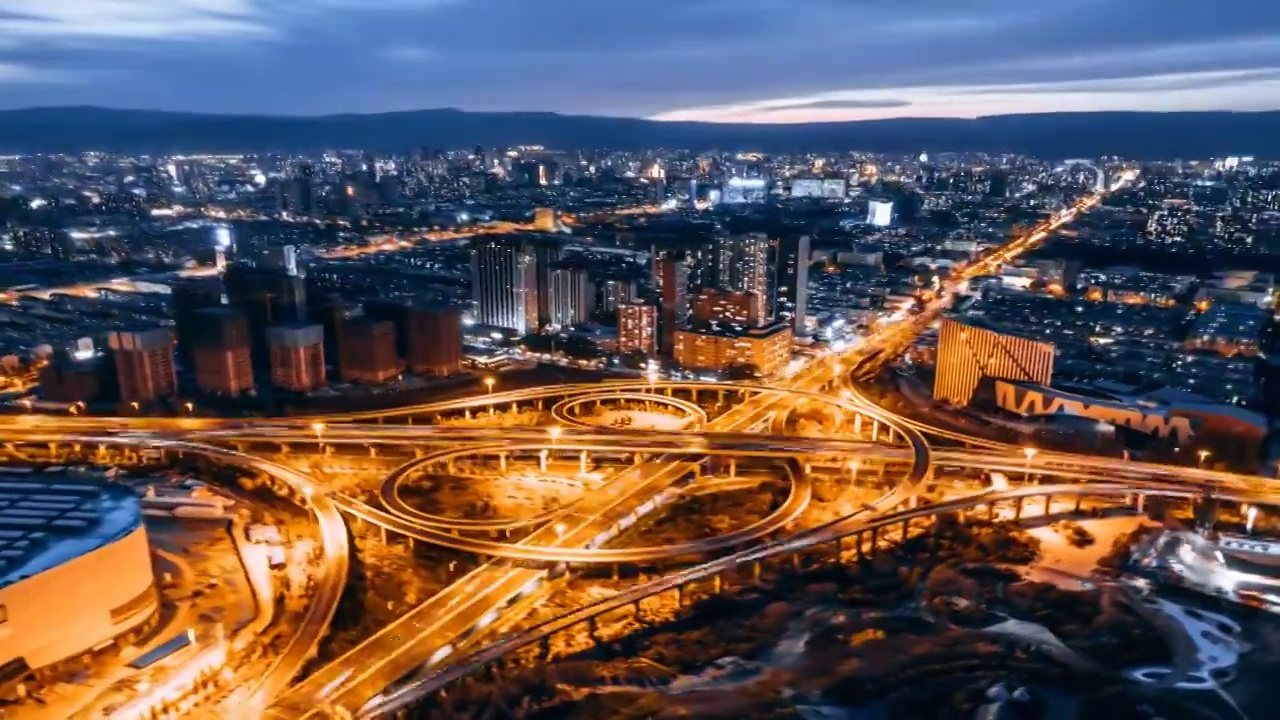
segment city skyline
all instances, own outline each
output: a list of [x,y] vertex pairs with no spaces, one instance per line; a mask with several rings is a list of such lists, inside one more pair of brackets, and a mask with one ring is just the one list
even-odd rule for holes
[[450,106],[473,110],[522,110],[717,122],[803,122],[904,117],[959,117],[1062,110],[1264,110],[1280,108],[1280,8],[1255,0],[1242,0],[1238,13],[1192,2],[1069,0],[1046,6],[1006,2],[918,3],[909,8],[886,2],[844,3],[822,0],[794,3],[690,1],[631,6],[596,6],[571,0],[526,4],[503,0],[399,0],[372,7],[346,0],[282,4],[244,0],[190,0],[160,8],[138,0],[117,1],[108,15],[95,3],[4,0],[0,6],[0,108],[83,104],[185,111],[301,115],[374,112]]

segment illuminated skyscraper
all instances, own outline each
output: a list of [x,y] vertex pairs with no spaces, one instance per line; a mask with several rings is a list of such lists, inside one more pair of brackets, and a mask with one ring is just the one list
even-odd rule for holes
[[193,353],[197,384],[201,391],[211,394],[234,397],[254,390],[254,381],[251,354],[251,339],[247,320],[241,312],[231,307],[206,308],[197,312],[199,331],[194,340]]
[[771,314],[768,301],[770,281],[768,266],[770,241],[766,233],[753,232],[728,236],[722,242],[717,263],[719,267],[720,285],[722,289],[753,294],[760,298],[759,315],[751,320],[756,325],[764,325]]
[[948,318],[942,321],[939,336],[933,398],[958,405],[968,405],[983,378],[1013,380],[1048,385],[1052,376],[1055,345],[1018,336],[1003,334]]
[[618,306],[618,353],[623,354],[634,352],[639,352],[650,356],[656,354],[658,330],[658,308],[651,304],[637,303],[623,303]]
[[559,268],[551,271],[548,286],[549,325],[558,328],[567,328],[587,322],[592,312],[594,291],[586,270],[574,268]]
[[268,337],[272,382],[276,387],[297,392],[311,392],[327,385],[323,343],[324,337],[323,326],[316,324],[295,323],[268,328]]
[[771,268],[772,280],[773,310],[777,317],[791,321],[794,336],[800,337],[806,334],[805,325],[808,295],[808,273],[812,255],[809,235],[790,233],[779,238],[774,249],[774,260]]
[[169,328],[154,328],[149,330],[112,332],[109,336],[109,344],[113,351],[122,401],[126,403],[134,402],[145,404],[170,398],[177,393],[176,371],[174,361],[174,334]]
[[527,242],[517,239],[494,238],[475,239],[472,263],[472,295],[475,305],[474,316],[476,323],[510,329],[522,334],[535,330],[538,325],[538,269],[534,254]]

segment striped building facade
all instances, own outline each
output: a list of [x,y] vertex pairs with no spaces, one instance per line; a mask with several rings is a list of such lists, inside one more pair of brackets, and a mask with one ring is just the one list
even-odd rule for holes
[[1004,334],[966,324],[950,318],[942,320],[939,336],[933,395],[935,399],[959,405],[967,405],[971,400],[981,380],[985,377],[1049,385],[1052,376],[1054,357],[1054,345],[1019,336]]

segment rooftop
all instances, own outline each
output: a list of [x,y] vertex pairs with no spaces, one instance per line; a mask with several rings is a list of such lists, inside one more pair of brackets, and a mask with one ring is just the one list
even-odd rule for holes
[[129,488],[104,482],[78,479],[50,472],[25,474],[0,473],[0,589],[58,566],[123,538],[142,524],[140,501]]

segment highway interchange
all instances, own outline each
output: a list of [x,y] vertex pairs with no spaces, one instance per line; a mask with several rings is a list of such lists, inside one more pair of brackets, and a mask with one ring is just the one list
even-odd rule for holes
[[[305,718],[338,715],[376,716],[394,712],[507,655],[601,614],[742,566],[948,511],[1054,495],[1199,497],[1208,491],[1225,498],[1264,503],[1271,493],[1261,477],[1023,448],[941,429],[894,415],[876,405],[859,390],[859,381],[872,375],[936,320],[961,282],[996,270],[1137,177],[1127,170],[1104,192],[1091,195],[991,255],[953,274],[919,314],[899,313],[846,353],[819,358],[790,377],[764,385],[656,380],[560,385],[373,412],[261,420],[21,415],[0,418],[0,442],[29,444],[128,445],[195,453],[266,476],[316,518],[323,560],[306,615],[269,669],[242,692],[223,710],[235,717]],[[347,523],[368,522],[394,535],[478,556],[482,564],[360,644],[299,680],[303,667],[317,654],[336,612],[351,563]],[[567,505],[519,519],[478,520],[434,515],[415,509],[400,492],[421,472],[449,473],[457,463],[507,469],[507,463],[573,464],[602,476]],[[738,463],[769,468],[789,486],[784,500],[769,515],[718,537],[651,547],[608,548],[608,543],[643,517],[728,467],[731,481]],[[492,640],[484,630],[518,621],[536,599],[556,590],[555,577],[576,566],[642,563],[676,559],[685,561],[675,570],[544,624]],[[323,457],[362,448],[415,457],[387,476],[371,500],[326,486],[287,464],[285,450]],[[811,468],[857,471],[875,464],[892,484],[879,498],[848,515],[815,527],[796,529],[796,522],[813,501]],[[686,424],[677,432],[607,427],[583,420],[586,408],[645,402],[682,415]],[[982,490],[963,497],[922,504],[938,467],[1000,472],[1038,482]],[[786,419],[799,409],[817,407],[836,422],[822,437],[786,435]],[[550,427],[496,426],[500,412],[534,408],[556,424]],[[494,426],[450,423],[495,416]],[[523,536],[514,542],[494,538],[513,529]],[[714,400],[719,414],[706,412],[707,400]]]

